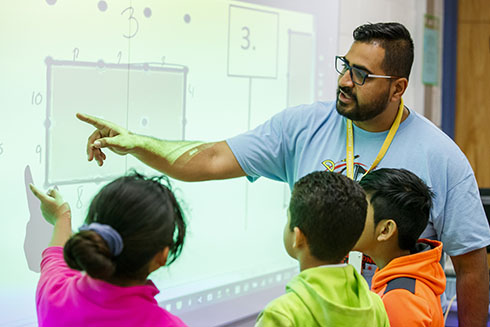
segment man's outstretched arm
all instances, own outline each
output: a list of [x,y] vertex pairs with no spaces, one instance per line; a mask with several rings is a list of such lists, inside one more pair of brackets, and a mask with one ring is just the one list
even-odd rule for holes
[[245,176],[245,174],[228,145],[225,141],[210,143],[206,143],[194,141],[167,141],[145,136],[134,134],[115,124],[99,118],[82,114],[76,114],[79,119],[94,126],[96,130],[89,136],[86,149],[89,161],[96,160],[101,167],[107,158],[103,150],[107,148],[120,155],[131,154],[146,164],[174,178],[186,181],[200,181],[216,179],[224,179]]
[[459,326],[465,327],[466,326],[476,327],[481,326],[487,326],[489,299],[488,287],[489,285],[489,274],[486,256],[486,249],[482,248],[462,255],[451,257],[456,273],[456,280]]

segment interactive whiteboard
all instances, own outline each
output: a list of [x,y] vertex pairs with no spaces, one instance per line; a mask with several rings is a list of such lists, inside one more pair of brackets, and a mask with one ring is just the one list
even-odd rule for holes
[[[103,168],[86,160],[85,143],[93,128],[75,119],[75,112],[86,113],[113,121],[136,133],[171,140],[219,141],[251,129],[286,107],[318,100],[334,98],[336,75],[333,65],[337,49],[338,21],[338,1],[314,1],[140,0],[136,1],[96,0],[20,0],[9,2],[0,12],[1,75],[0,118],[0,218],[2,222],[0,286],[0,326],[36,326],[34,297],[42,251],[50,240],[52,228],[41,216],[38,203],[26,186],[31,182],[45,189],[57,185],[72,209],[74,230],[81,225],[92,198],[104,184],[133,168],[148,174],[158,174],[131,156],[122,157],[109,153]],[[241,178],[232,180],[192,183],[173,181],[177,196],[181,200],[189,223],[188,236],[181,257],[168,268],[162,268],[150,276],[161,291],[157,298],[161,305],[176,315],[183,315],[197,309],[255,294],[272,287],[284,285],[297,271],[297,262],[289,258],[283,248],[282,235],[290,191],[286,185],[264,179],[251,183]],[[246,315],[246,309],[237,307],[233,319]]]

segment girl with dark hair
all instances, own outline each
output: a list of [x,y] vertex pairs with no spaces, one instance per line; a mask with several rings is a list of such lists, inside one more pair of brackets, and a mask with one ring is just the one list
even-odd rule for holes
[[43,252],[41,266],[41,275],[36,294],[36,303],[39,326],[186,326],[181,320],[160,307],[154,297],[160,290],[146,277],[152,272],[165,265],[171,263],[179,256],[183,246],[186,228],[182,211],[165,177],[148,178],[135,172],[130,175],[118,178],[104,187],[93,199],[84,225],[80,228],[78,233],[72,234],[70,208],[56,189],[48,191],[46,195],[31,184],[30,187],[35,196],[41,200],[41,210],[46,220],[54,226],[53,236],[48,248]]

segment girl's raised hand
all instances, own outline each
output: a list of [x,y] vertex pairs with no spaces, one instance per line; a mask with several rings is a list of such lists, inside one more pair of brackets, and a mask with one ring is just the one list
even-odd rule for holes
[[29,184],[30,189],[35,196],[41,201],[41,211],[45,219],[50,223],[54,225],[58,219],[63,218],[71,218],[71,211],[70,207],[68,203],[64,201],[61,195],[57,189],[52,189],[48,190],[46,194],[37,188],[33,184]]

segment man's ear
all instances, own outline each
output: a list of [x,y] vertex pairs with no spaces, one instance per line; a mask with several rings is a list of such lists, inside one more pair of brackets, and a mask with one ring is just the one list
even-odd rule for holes
[[408,86],[408,80],[405,78],[400,78],[395,80],[392,84],[391,88],[393,93],[391,97],[391,101],[393,102],[397,102],[399,101],[406,90]]
[[389,240],[396,234],[397,230],[397,226],[395,221],[391,219],[387,219],[379,222],[376,227],[376,240],[379,242],[387,241]]
[[296,226],[293,230],[294,234],[294,241],[292,247],[296,249],[299,248],[300,248],[306,245],[306,238],[303,232]]

